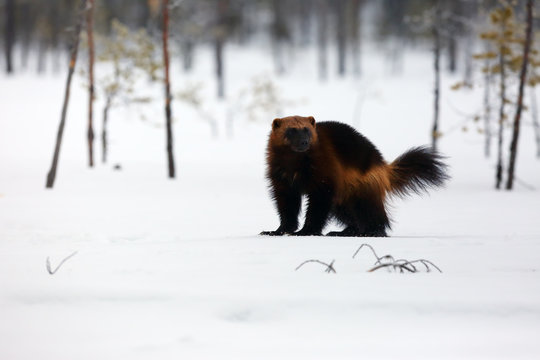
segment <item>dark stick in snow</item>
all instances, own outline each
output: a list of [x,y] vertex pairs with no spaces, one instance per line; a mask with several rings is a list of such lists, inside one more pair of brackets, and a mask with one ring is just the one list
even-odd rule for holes
[[49,257],[47,257],[46,262],[46,268],[48,272],[50,275],[54,275],[64,263],[72,257],[77,254],[77,251],[74,252],[62,260],[57,267],[53,270],[52,271]]
[[330,273],[336,273],[336,271],[333,266],[335,260],[331,260],[333,261],[329,264],[326,263],[319,260],[306,260],[298,266],[295,270],[296,271],[302,267],[304,265],[311,262],[318,263],[323,265],[326,266],[325,272]]
[[[382,268],[391,268],[395,270],[399,270],[401,272],[407,271],[413,273],[419,272],[415,265],[413,264],[420,263],[425,266],[427,272],[430,272],[432,267],[442,273],[442,271],[440,268],[430,261],[425,259],[419,259],[411,261],[404,259],[400,259],[396,260],[392,255],[387,255],[379,257],[372,246],[368,244],[364,243],[357,249],[353,256],[353,259],[363,247],[369,248],[377,260],[376,261],[373,268],[369,269],[368,272],[372,272],[378,270]],[[382,262],[386,260],[389,262]]]

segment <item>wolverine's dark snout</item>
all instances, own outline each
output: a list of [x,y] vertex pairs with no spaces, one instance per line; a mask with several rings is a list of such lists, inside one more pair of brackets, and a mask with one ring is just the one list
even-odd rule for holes
[[304,152],[308,150],[310,146],[311,140],[312,135],[308,128],[304,128],[300,129],[294,128],[289,128],[285,133],[285,137],[288,141],[292,150],[296,152]]

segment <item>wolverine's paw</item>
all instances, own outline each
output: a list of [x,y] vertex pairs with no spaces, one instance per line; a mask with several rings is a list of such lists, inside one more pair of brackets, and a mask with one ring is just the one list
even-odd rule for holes
[[351,235],[345,234],[341,231],[331,231],[333,232],[328,232],[325,236],[334,237],[338,237],[353,236]]
[[289,234],[285,232],[280,230],[276,230],[274,231],[263,231],[258,235],[269,236],[278,236],[287,235]]
[[326,236],[337,237],[354,237],[363,236],[358,232],[356,228],[352,227],[348,227],[341,231],[333,231],[326,234]]
[[365,232],[360,235],[363,237],[388,237],[388,236],[385,230],[378,230],[374,231],[371,231]]
[[292,234],[290,235],[299,236],[318,236],[323,235],[319,232],[313,232],[315,231],[306,230],[302,229],[302,230],[295,232]]

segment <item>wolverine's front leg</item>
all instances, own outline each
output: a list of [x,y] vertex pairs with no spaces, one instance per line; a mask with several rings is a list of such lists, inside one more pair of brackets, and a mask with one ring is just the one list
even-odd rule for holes
[[321,235],[323,229],[327,222],[332,204],[332,192],[329,188],[325,187],[312,192],[308,193],[308,205],[305,223],[302,229],[293,235]]
[[301,194],[298,189],[287,184],[279,183],[275,183],[272,187],[273,198],[275,200],[280,219],[280,225],[276,231],[264,231],[259,234],[261,235],[281,235],[294,233],[298,227],[298,216],[301,204]]

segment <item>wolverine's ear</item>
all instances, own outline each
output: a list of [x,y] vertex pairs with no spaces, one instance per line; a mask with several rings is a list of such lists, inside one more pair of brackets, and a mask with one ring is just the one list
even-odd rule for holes
[[315,120],[313,116],[309,116],[308,119],[310,122],[313,127],[315,124]]
[[272,129],[276,129],[280,127],[281,123],[281,119],[279,118],[275,118],[273,121],[272,125]]

